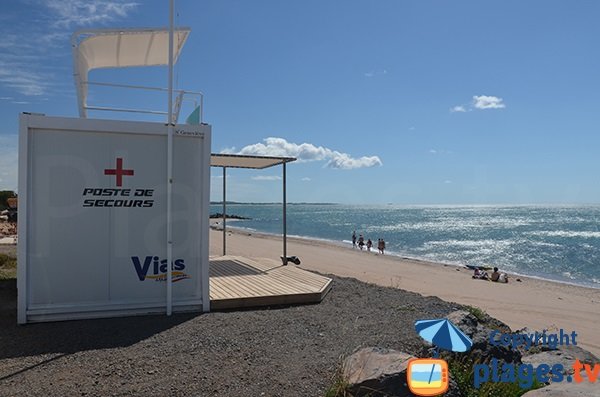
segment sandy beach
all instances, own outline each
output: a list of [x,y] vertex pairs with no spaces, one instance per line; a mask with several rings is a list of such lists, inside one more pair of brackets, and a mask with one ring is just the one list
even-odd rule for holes
[[[297,255],[301,260],[302,268],[322,273],[354,278],[379,285],[396,287],[428,296],[436,296],[447,301],[479,307],[492,316],[506,323],[514,330],[526,327],[532,331],[553,330],[562,329],[566,332],[576,331],[578,335],[578,345],[600,356],[600,340],[596,326],[600,323],[600,290],[559,283],[520,276],[518,283],[513,276],[508,284],[503,284],[471,279],[472,272],[465,268],[408,259],[358,250],[319,240],[314,241],[290,237],[288,241],[288,255]],[[236,230],[228,232],[227,253],[231,255],[240,255],[256,258],[277,258],[282,252],[281,237]],[[211,230],[210,239],[211,256],[222,255],[222,231]]]

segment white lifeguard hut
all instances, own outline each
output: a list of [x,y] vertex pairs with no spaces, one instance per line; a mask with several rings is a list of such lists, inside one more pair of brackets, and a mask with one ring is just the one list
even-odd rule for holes
[[[19,204],[21,209],[19,220],[18,323],[182,311],[210,311],[209,286],[208,220],[209,208],[211,127],[202,122],[202,93],[172,89],[172,69],[190,32],[189,28],[167,29],[123,29],[78,31],[72,37],[74,72],[80,118],[49,117],[42,115],[22,114],[20,122]],[[169,102],[166,111],[89,105],[88,90],[95,86],[103,86],[169,92]],[[150,66],[164,65],[169,67],[169,88],[162,88],[91,81],[88,76],[93,69]],[[130,112],[163,115],[165,123],[87,118],[91,111]],[[194,101],[195,124],[177,124],[182,103],[185,99]]]

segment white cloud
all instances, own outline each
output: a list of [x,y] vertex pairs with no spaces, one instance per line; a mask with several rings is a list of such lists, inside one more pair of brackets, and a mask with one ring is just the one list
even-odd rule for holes
[[43,95],[50,84],[48,82],[48,76],[43,73],[32,70],[27,66],[18,62],[6,62],[0,59],[0,84],[10,88],[23,95],[28,96],[36,96]]
[[264,139],[264,143],[257,143],[243,147],[237,154],[248,155],[295,157],[301,162],[322,161],[326,161],[326,167],[338,169],[351,169],[381,166],[382,162],[378,156],[365,156],[358,158],[353,158],[348,154],[308,143],[299,144],[288,142],[284,138],[271,137]]
[[335,152],[334,157],[328,161],[327,166],[331,168],[342,169],[347,169],[368,168],[373,167],[379,165],[381,167],[382,163],[378,156],[365,156],[358,158],[353,158],[346,154],[342,153]]
[[261,181],[273,181],[279,180],[283,179],[279,176],[269,175],[270,176],[261,175],[257,175],[259,176],[255,176],[251,177],[252,180]]
[[475,110],[498,109],[502,109],[507,106],[503,103],[503,99],[495,96],[491,96],[481,95],[480,96],[474,95],[472,102],[468,105],[457,105],[451,108],[450,111],[451,113],[462,112],[469,112]]
[[137,8],[138,3],[126,1],[92,0],[42,0],[42,2],[56,17],[54,25],[60,27],[67,28],[71,26],[82,26],[94,24],[110,22],[127,16],[129,12]]
[[368,78],[370,78],[374,77],[378,75],[385,75],[389,72],[388,71],[384,69],[385,70],[374,70],[364,73],[364,76]]
[[307,177],[303,177],[302,179],[301,177],[301,181],[307,182],[312,180],[310,179],[312,178]]
[[429,152],[430,154],[435,155],[449,155],[453,154],[453,152],[449,150],[441,149],[430,149]]
[[70,60],[70,32],[78,27],[93,24],[99,25],[127,17],[139,4],[131,1],[119,0],[24,0],[30,12],[25,17],[9,14],[5,15],[0,26],[0,35],[2,39],[0,46],[0,88],[6,88],[17,94],[28,97],[42,96],[58,89],[63,92],[68,83],[70,93],[73,89],[70,68],[66,71],[64,66],[56,66],[59,60]]
[[482,96],[473,96],[473,106],[477,109],[501,109],[506,107],[504,103],[503,104],[503,99],[498,97],[492,96],[480,95]]
[[457,105],[450,109],[450,112],[465,112],[468,110],[462,105]]
[[445,179],[444,184],[450,184],[453,182],[450,180],[446,180]]
[[440,149],[429,149],[429,151],[428,153],[434,156],[448,156],[453,154],[452,150]]

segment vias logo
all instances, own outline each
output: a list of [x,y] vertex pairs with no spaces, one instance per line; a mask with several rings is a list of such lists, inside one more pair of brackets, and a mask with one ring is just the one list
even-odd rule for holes
[[[167,259],[162,260],[157,256],[146,256],[143,260],[137,256],[131,257],[135,270],[140,281],[144,281],[147,279],[158,281],[166,281],[167,277]],[[183,259],[177,259],[172,262],[171,269],[173,282],[191,278],[192,277],[184,272],[185,264]]]

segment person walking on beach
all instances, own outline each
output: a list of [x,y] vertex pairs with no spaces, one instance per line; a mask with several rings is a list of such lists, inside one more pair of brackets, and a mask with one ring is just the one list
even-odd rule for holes
[[352,244],[353,248],[356,248],[356,240],[357,240],[356,236],[355,231],[353,231],[352,238]]
[[373,244],[372,243],[371,239],[369,238],[367,241],[366,245],[367,247],[367,251],[370,252]]
[[384,254],[385,247],[385,243],[383,239],[379,238],[378,241],[378,250],[380,254]]
[[362,234],[359,235],[358,244],[361,251],[362,251],[365,243],[364,238],[362,235]]

